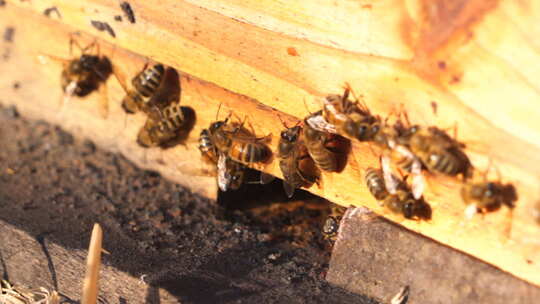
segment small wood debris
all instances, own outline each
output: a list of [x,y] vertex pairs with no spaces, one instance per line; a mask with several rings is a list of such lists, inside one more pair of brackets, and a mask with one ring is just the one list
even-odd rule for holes
[[120,5],[121,8],[125,14],[130,23],[136,23],[134,13],[129,3],[127,2],[122,2]]
[[108,32],[111,36],[115,38],[116,36],[114,31],[109,24],[105,22],[91,20],[91,25],[99,31],[104,31]]

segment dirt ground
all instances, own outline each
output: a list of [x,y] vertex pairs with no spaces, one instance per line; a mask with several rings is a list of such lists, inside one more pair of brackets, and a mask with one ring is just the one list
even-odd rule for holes
[[[103,262],[138,277],[145,274],[145,282],[166,289],[184,303],[377,303],[367,298],[328,285],[324,279],[328,266],[331,248],[320,232],[323,221],[328,211],[328,203],[304,192],[298,193],[295,201],[286,201],[279,181],[269,185],[247,185],[237,192],[219,196],[218,203],[196,196],[181,186],[164,179],[157,173],[139,169],[122,156],[102,151],[89,141],[76,138],[57,127],[41,121],[29,121],[20,116],[14,108],[0,108],[0,219],[24,230],[38,238],[59,244],[67,248],[87,249],[92,224],[99,221],[105,230],[104,248],[112,254],[103,256]],[[145,303],[160,303],[149,295]]]

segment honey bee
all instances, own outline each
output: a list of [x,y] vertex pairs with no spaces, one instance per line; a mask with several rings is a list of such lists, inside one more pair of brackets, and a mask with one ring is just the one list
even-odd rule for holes
[[97,90],[101,93],[100,106],[100,111],[103,117],[107,117],[108,113],[108,100],[105,85],[106,81],[113,71],[111,61],[105,56],[100,55],[99,46],[95,41],[85,47],[81,47],[77,41],[70,37],[70,55],[73,55],[73,44],[79,49],[80,55],[70,59],[66,59],[48,55],[44,56],[56,61],[62,62],[63,68],[61,75],[61,86],[64,93],[64,97],[61,104],[65,104],[74,95],[78,97],[84,97]]
[[331,241],[335,241],[338,234],[340,223],[347,208],[334,204],[330,208],[330,214],[328,215],[322,228],[322,232],[325,238]]
[[217,163],[218,159],[218,155],[215,147],[212,141],[210,133],[208,129],[203,129],[200,134],[199,139],[199,149],[201,152],[205,161],[212,163]]
[[158,63],[148,67],[148,63],[132,80],[131,82],[133,89],[128,89],[123,80],[119,81],[126,92],[126,96],[123,98],[122,107],[126,113],[133,113],[140,111],[147,113],[154,107],[164,107],[177,97],[172,94],[165,97],[158,95],[158,93],[163,87],[166,80],[167,71],[173,70],[169,68],[165,69],[164,65]]
[[257,138],[243,127],[243,123],[239,125],[233,124],[228,124],[229,116],[224,121],[217,121],[211,124],[208,130],[212,143],[214,144],[217,150],[233,160],[241,163],[245,165],[265,163],[269,161],[272,155],[271,150],[263,143],[270,137]]
[[192,126],[192,121],[191,117],[187,117],[186,113],[191,113],[188,108],[180,106],[180,103],[174,103],[162,109],[154,108],[149,114],[145,124],[138,134],[137,143],[143,147],[151,147],[158,146],[165,147],[175,139],[178,139],[184,133],[188,133]]
[[308,123],[309,119],[315,116],[321,115],[319,111],[307,117],[304,121],[303,131],[302,133],[307,151],[317,166],[322,170],[328,172],[339,172],[339,156],[337,151],[331,146],[335,143],[336,135],[326,132],[320,131],[314,128]]
[[232,160],[223,153],[219,152],[214,145],[208,129],[203,129],[200,134],[199,139],[199,149],[205,161],[215,164],[217,164],[217,178],[218,186],[221,191],[236,190],[243,184],[246,167],[238,162]]
[[292,197],[296,188],[309,187],[314,183],[318,182],[320,174],[313,160],[308,153],[307,149],[301,138],[302,132],[302,127],[298,125],[287,129],[281,132],[281,137],[278,146],[278,151],[279,165],[284,177],[283,185],[286,193],[289,198]]
[[427,127],[413,126],[405,133],[398,140],[410,149],[411,152],[419,158],[427,169],[432,172],[437,172],[445,175],[454,176],[461,174],[464,180],[472,176],[473,169],[472,165],[466,154],[462,151],[464,145],[451,138],[443,131],[435,127]]
[[468,219],[472,218],[477,212],[484,213],[493,211],[499,209],[502,205],[506,205],[511,211],[515,207],[514,202],[518,199],[515,187],[511,183],[505,184],[498,181],[487,181],[484,176],[484,180],[479,182],[468,182],[464,183],[461,189],[461,195],[463,200],[467,205],[465,212],[465,217]]
[[225,192],[228,190],[238,190],[243,183],[246,167],[240,163],[235,161],[224,155],[220,154],[217,165],[218,171],[218,185],[221,191]]
[[394,186],[395,190],[389,190],[386,186],[386,182],[381,169],[376,169],[371,167],[366,169],[365,180],[368,188],[373,197],[379,201],[384,206],[394,213],[403,215],[405,218],[417,220],[431,218],[431,207],[422,199],[415,199],[412,193],[408,188],[405,182],[396,180],[395,176],[393,179],[396,186]]
[[325,98],[323,107],[322,116],[327,123],[335,126],[337,133],[350,139],[355,139],[361,141],[373,141],[374,136],[379,132],[381,123],[380,117],[372,115],[367,107],[357,101],[354,102],[349,99],[349,95],[352,91],[349,85],[347,83],[343,95],[330,95]]

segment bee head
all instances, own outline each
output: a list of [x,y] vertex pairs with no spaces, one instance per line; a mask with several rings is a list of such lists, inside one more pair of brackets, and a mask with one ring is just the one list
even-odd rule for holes
[[484,192],[484,196],[488,198],[490,198],[496,195],[497,190],[497,186],[496,184],[492,182],[489,182],[486,184],[486,188]]
[[286,141],[289,142],[295,142],[297,141],[300,127],[298,126],[282,131],[281,134],[281,138]]
[[368,137],[369,130],[369,126],[367,124],[363,123],[361,123],[358,127],[356,131],[356,135],[359,140],[366,140]]
[[404,203],[403,208],[403,213],[406,219],[412,219],[415,215],[415,202],[413,199],[409,199]]
[[219,121],[212,123],[210,126],[209,132],[210,131],[212,133],[220,129],[226,122],[224,121]]
[[99,57],[90,55],[82,55],[78,61],[75,61],[76,65],[72,67],[75,69],[84,70],[88,70],[96,68],[99,62]]
[[323,227],[322,232],[327,235],[331,235],[336,234],[339,228],[339,223],[337,219],[335,217],[331,216],[329,217],[328,217]]

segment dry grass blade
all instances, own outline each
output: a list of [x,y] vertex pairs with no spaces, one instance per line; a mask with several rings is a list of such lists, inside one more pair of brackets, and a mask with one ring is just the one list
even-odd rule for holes
[[89,247],[89,252],[87,258],[87,265],[85,278],[83,284],[82,300],[81,303],[84,304],[93,304],[97,303],[98,287],[99,272],[101,260],[102,240],[103,236],[103,232],[99,224],[95,223],[93,229]]

